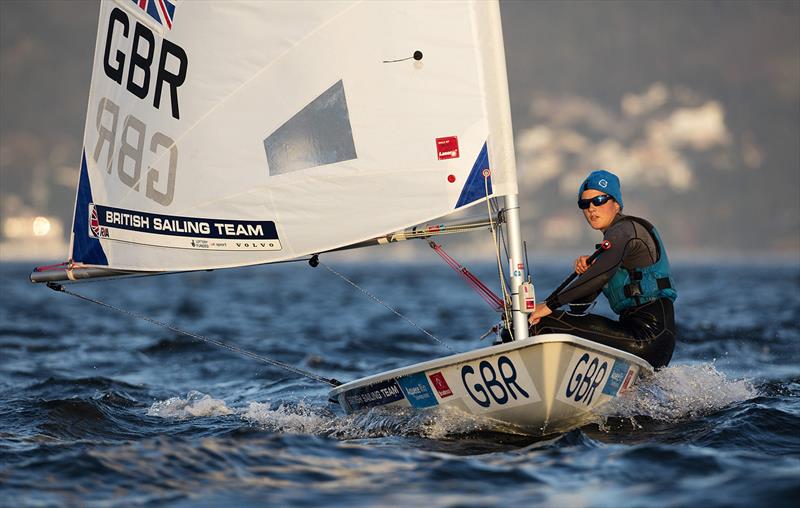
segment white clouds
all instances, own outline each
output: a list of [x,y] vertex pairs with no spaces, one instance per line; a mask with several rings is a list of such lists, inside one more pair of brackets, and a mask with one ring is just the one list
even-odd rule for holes
[[670,95],[668,88],[663,83],[657,82],[650,86],[646,92],[640,95],[630,93],[624,95],[621,104],[623,113],[630,117],[634,117],[653,112],[666,103]]
[[706,169],[694,161],[704,154],[717,156],[731,145],[731,135],[725,122],[725,110],[719,102],[706,99],[682,87],[670,88],[657,81],[640,94],[627,94],[622,98],[619,112],[614,112],[585,97],[538,95],[530,107],[536,125],[519,132],[516,142],[520,170],[520,186],[532,192],[554,178],[562,195],[571,196],[588,171],[602,167],[617,173],[627,187],[646,186],[666,186],[678,192],[690,190],[697,172]]
[[727,145],[730,137],[724,121],[724,112],[722,106],[717,101],[709,101],[699,107],[693,108],[681,108],[676,110],[667,119],[651,121],[648,127],[648,132],[654,142],[664,141],[678,148],[687,146],[697,150],[708,150],[719,145]]

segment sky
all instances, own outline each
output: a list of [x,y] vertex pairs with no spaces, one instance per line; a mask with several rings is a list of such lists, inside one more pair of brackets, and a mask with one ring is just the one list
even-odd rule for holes
[[[576,188],[590,170],[601,168],[616,172],[622,179],[626,213],[642,216],[657,224],[670,248],[684,252],[780,255],[800,260],[800,2],[759,1],[685,2],[672,0],[663,2],[501,1],[525,237],[540,250],[574,249],[591,243],[594,237],[575,207]],[[74,200],[98,12],[96,1],[1,1],[0,10],[0,219],[23,215],[46,215],[60,218],[68,229]]]

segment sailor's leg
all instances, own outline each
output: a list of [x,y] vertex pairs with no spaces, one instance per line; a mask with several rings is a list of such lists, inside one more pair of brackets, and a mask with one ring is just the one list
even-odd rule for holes
[[537,335],[549,333],[567,333],[622,349],[617,346],[637,341],[636,337],[631,329],[614,320],[596,314],[572,315],[562,311],[556,311],[548,316],[542,318],[539,323],[531,328],[531,333]]
[[566,333],[607,345],[633,354],[646,360],[655,367],[665,366],[669,362],[674,346],[674,337],[669,331],[665,329],[654,335],[643,334],[634,323],[622,323],[602,316],[591,314],[578,316],[568,314],[562,311],[557,311],[541,319],[539,323],[531,328],[531,335],[536,335],[548,333]]

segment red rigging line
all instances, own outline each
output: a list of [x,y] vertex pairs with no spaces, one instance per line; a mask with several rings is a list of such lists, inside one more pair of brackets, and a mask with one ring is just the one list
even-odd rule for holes
[[504,300],[498,296],[472,273],[451,256],[445,252],[441,246],[432,241],[428,241],[431,247],[453,270],[460,274],[484,301],[497,312],[502,312],[504,309]]

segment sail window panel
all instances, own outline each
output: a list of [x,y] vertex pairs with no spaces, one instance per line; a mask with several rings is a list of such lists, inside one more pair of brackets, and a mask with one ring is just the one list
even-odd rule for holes
[[274,176],[309,168],[350,160],[357,158],[346,100],[343,81],[341,79],[307,105],[264,140],[264,144],[270,175]]

